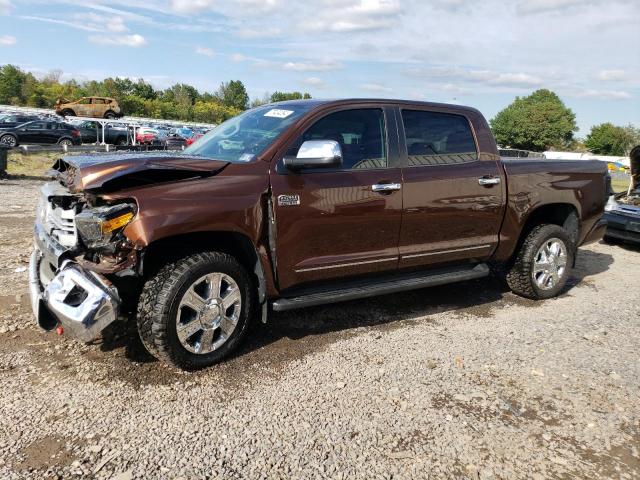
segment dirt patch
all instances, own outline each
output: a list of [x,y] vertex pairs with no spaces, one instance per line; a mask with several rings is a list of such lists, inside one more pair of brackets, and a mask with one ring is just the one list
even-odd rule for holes
[[73,461],[73,455],[66,445],[66,440],[61,437],[53,435],[49,435],[33,442],[19,452],[25,458],[15,465],[18,469],[23,470],[48,469],[52,467],[61,467],[70,465]]

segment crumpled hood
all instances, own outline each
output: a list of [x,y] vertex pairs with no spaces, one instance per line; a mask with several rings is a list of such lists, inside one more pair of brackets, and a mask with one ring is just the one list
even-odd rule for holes
[[105,191],[111,191],[138,186],[148,185],[197,177],[215,175],[227,166],[229,162],[200,157],[186,155],[174,152],[137,152],[135,153],[94,154],[74,156],[66,156],[56,161],[52,168],[51,174],[59,179],[73,192],[99,189]]

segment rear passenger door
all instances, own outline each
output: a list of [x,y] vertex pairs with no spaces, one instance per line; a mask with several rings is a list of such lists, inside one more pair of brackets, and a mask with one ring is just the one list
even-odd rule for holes
[[35,122],[31,122],[24,127],[24,131],[20,131],[20,142],[25,143],[40,144],[47,143],[47,132],[46,128],[47,122],[41,122],[37,121]]
[[399,246],[400,268],[427,266],[438,264],[487,260],[497,245],[499,231],[503,213],[503,188],[500,168],[497,159],[480,159],[477,144],[471,122],[465,115],[444,110],[402,108],[397,111],[403,157],[403,215]]

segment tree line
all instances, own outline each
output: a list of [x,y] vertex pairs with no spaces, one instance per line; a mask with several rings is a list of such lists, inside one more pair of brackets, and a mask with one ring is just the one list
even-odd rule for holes
[[574,112],[564,104],[557,94],[547,89],[540,89],[525,97],[518,97],[490,121],[491,128],[497,141],[501,146],[534,151],[563,150],[586,152],[603,155],[621,156],[628,155],[633,147],[640,144],[640,129],[633,126],[616,126],[609,122],[593,126],[584,139],[575,138],[575,134],[578,130]]
[[[39,79],[32,74],[12,65],[0,66],[0,104],[51,108],[59,97],[74,100],[86,96],[102,96],[116,98],[126,115],[201,122],[218,124],[248,108],[272,102],[296,99],[311,98],[309,94],[295,91],[266,93],[263,97],[250,99],[243,83],[239,80],[224,81],[215,92],[200,92],[190,84],[178,83],[164,90],[157,89],[143,79],[109,78],[99,81],[79,82],[75,80],[61,81],[61,71],[53,71]],[[567,150],[619,156],[626,155],[633,146],[640,144],[640,129],[632,126],[617,126],[608,122],[594,126],[583,140],[575,136],[578,129],[574,112],[564,104],[557,94],[547,89],[540,89],[525,97],[518,97],[490,121],[492,130],[500,146],[534,151],[557,150]]]
[[308,93],[296,92],[279,92],[267,93],[262,97],[251,100],[243,83],[239,80],[224,81],[215,92],[202,92],[188,84],[178,83],[164,90],[155,88],[149,83],[142,79],[133,80],[128,78],[107,78],[101,81],[79,82],[75,80],[61,81],[62,71],[53,71],[40,78],[13,65],[2,65],[0,69],[0,104],[46,108],[52,108],[59,97],[71,101],[88,96],[98,96],[116,98],[125,115],[155,118],[170,119],[218,124],[248,108],[271,102],[296,99],[311,98]]

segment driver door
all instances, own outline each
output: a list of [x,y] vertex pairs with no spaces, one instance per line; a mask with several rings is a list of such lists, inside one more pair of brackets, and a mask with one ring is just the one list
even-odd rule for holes
[[282,159],[278,159],[276,171],[271,173],[272,197],[276,227],[276,248],[278,283],[281,291],[307,283],[315,283],[333,279],[395,271],[398,263],[398,244],[402,211],[401,172],[398,162],[396,133],[393,111],[378,106],[374,108],[341,109],[319,119],[288,147],[287,155],[295,155],[305,140],[333,140],[339,143],[342,153],[342,163],[337,167],[291,170],[284,166]]

